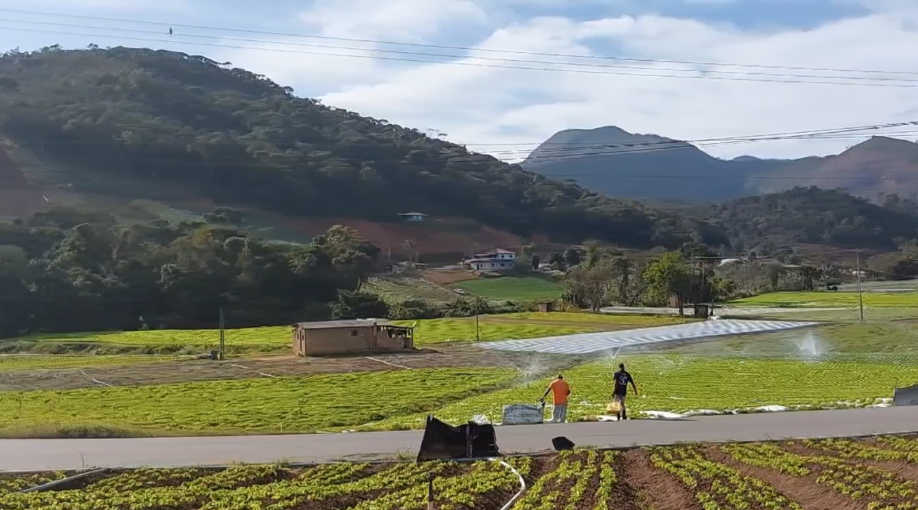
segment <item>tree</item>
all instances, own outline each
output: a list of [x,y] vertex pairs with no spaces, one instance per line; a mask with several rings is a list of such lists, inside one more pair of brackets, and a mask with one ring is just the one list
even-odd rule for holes
[[582,264],[571,268],[565,276],[564,281],[564,295],[567,301],[577,306],[588,308],[597,313],[602,306],[609,304],[614,283],[614,271],[612,265],[608,263],[598,263],[592,267]]
[[603,250],[598,241],[591,240],[584,243],[584,262],[589,267],[593,267],[601,261],[603,257]]
[[409,266],[416,258],[416,243],[410,239],[406,239],[402,244],[403,248],[408,252],[409,258]]
[[775,262],[770,262],[766,267],[766,275],[770,283],[772,290],[776,292],[778,288],[779,281],[782,275],[784,275],[786,271],[782,263]]
[[556,252],[552,252],[549,257],[549,263],[553,269],[560,270],[565,268],[565,263],[564,258],[562,254]]
[[615,277],[618,281],[618,300],[624,303],[628,301],[628,291],[630,284],[632,266],[632,262],[624,255],[619,255],[612,260],[612,267]]
[[203,217],[206,223],[222,225],[241,225],[244,220],[244,216],[242,212],[237,210],[223,207],[219,207],[214,209],[211,213],[205,213]]
[[389,309],[385,302],[377,295],[364,292],[343,290],[338,292],[338,301],[332,305],[332,311],[334,318],[339,319],[376,318],[384,318],[389,316]]
[[717,254],[707,246],[702,243],[695,240],[684,242],[679,249],[679,251],[685,259],[689,260],[699,258],[713,258],[717,256]]
[[580,264],[581,260],[580,254],[578,250],[574,248],[567,248],[563,254],[563,258],[569,268]]
[[647,289],[646,293],[651,302],[658,305],[666,303],[671,296],[676,296],[678,303],[680,316],[684,314],[683,307],[685,298],[690,290],[692,273],[682,254],[678,252],[668,252],[651,261],[643,274]]
[[808,291],[814,290],[815,286],[815,281],[820,278],[821,272],[819,268],[809,265],[802,265],[799,270],[800,275],[803,283],[803,290]]

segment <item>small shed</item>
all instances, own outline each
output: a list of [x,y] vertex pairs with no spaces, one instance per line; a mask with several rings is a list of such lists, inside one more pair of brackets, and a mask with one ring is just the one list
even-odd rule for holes
[[413,328],[398,326],[385,319],[359,319],[334,321],[297,323],[294,327],[292,341],[294,353],[299,356],[308,356],[407,351],[413,350]]
[[552,301],[544,301],[538,303],[538,310],[542,313],[546,313],[553,312],[555,308],[555,303]]

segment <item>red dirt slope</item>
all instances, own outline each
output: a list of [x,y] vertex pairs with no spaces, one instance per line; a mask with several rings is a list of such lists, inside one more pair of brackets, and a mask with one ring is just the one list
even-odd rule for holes
[[420,223],[385,223],[356,218],[299,218],[289,217],[285,219],[286,227],[309,235],[316,235],[335,225],[343,225],[350,226],[358,230],[364,238],[382,248],[384,252],[391,248],[393,254],[408,254],[403,244],[406,240],[412,240],[418,253],[467,253],[471,250],[482,251],[494,248],[515,249],[528,242],[519,236],[475,223],[470,220],[451,218],[433,219]]

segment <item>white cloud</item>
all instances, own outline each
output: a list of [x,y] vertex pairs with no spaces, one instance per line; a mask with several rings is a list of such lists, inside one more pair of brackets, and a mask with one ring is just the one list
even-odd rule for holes
[[[250,66],[299,89],[321,90],[326,103],[424,130],[432,127],[448,132],[454,141],[496,143],[541,141],[560,129],[614,124],[631,131],[691,139],[840,127],[906,120],[907,110],[918,102],[918,89],[809,85],[546,72],[430,64],[403,65],[332,57],[318,65],[313,59],[258,58]],[[565,18],[533,18],[497,28],[478,46],[532,52],[598,55],[601,48],[619,47],[616,53],[651,59],[733,62],[802,67],[880,69],[918,72],[918,60],[911,58],[908,49],[918,47],[918,33],[902,20],[901,10],[877,10],[862,17],[833,21],[813,29],[771,29],[767,31],[743,31],[735,27],[661,16],[619,17],[578,21]],[[397,0],[393,6],[372,10],[370,2],[360,19],[324,11],[326,16],[310,18],[326,33],[346,33],[350,37],[390,37],[398,40],[435,38],[459,20],[474,19],[441,12],[410,0]],[[715,154],[730,156],[749,153],[773,158],[837,152],[855,140],[825,140],[772,143],[712,149]],[[624,63],[650,70],[586,68],[602,72],[679,74],[680,64]],[[390,9],[408,9],[418,7],[413,23],[397,18]],[[474,53],[483,57],[545,60],[551,57]],[[783,71],[787,74],[815,74],[829,81],[834,73]],[[729,68],[719,70],[782,73],[778,70]],[[455,9],[475,11],[471,1],[459,1]],[[507,65],[541,67],[545,64],[503,63]],[[348,5],[364,5],[362,0],[352,0]],[[585,60],[592,63],[614,64],[610,61]],[[468,63],[501,63],[464,60]],[[341,8],[343,0],[331,2]]]
[[153,7],[161,11],[166,10],[177,10],[189,7],[188,0],[82,0],[78,3],[71,0],[30,0],[26,6],[21,0],[0,0],[0,7],[33,10],[40,10],[48,12],[83,11],[131,11],[147,10]]
[[382,2],[377,0],[316,0],[313,7],[300,13],[299,17],[307,26],[320,28],[324,35],[343,37],[358,37],[367,38],[398,37],[399,41],[409,40],[413,41],[422,40],[427,36],[437,34],[447,23],[459,25],[484,22],[487,18],[485,11],[472,0],[390,0]]

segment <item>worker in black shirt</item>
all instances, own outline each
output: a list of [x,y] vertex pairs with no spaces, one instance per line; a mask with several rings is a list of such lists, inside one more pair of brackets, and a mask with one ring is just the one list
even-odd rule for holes
[[613,374],[614,382],[613,401],[617,401],[620,406],[620,410],[617,416],[619,420],[627,420],[626,402],[627,386],[630,382],[636,396],[638,391],[631,374],[626,371],[624,363],[619,365],[620,370]]

